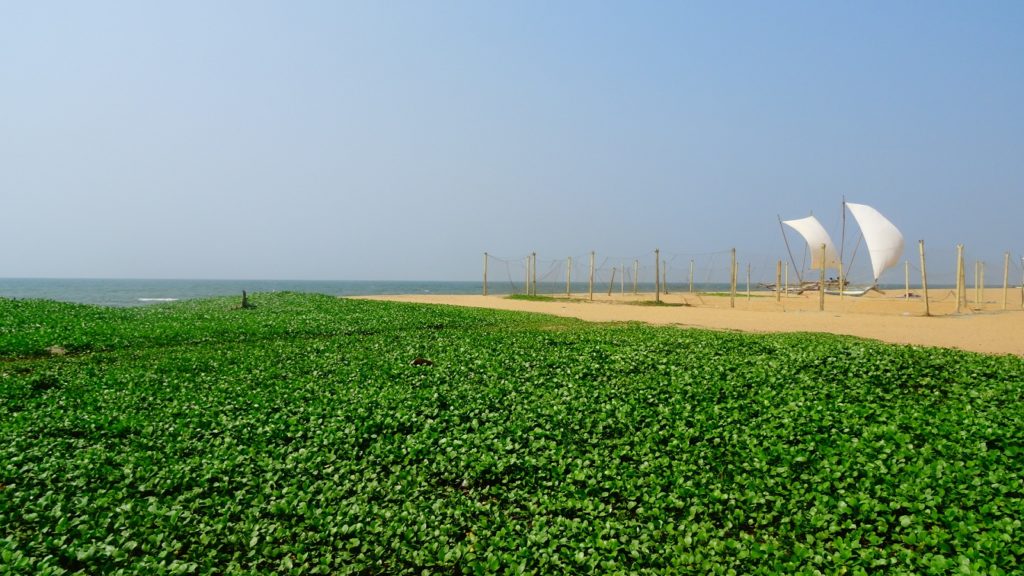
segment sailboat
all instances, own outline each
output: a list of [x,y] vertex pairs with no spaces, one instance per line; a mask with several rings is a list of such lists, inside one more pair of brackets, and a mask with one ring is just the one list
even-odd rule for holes
[[[867,247],[872,267],[873,280],[870,286],[856,290],[848,290],[846,279],[841,271],[836,284],[837,290],[828,290],[829,286],[825,286],[826,292],[840,293],[853,296],[860,296],[871,290],[877,290],[878,279],[884,271],[898,264],[904,250],[904,237],[897,227],[877,210],[869,205],[850,203],[844,201],[844,229],[845,227],[845,211],[847,207],[860,228],[862,237]],[[812,215],[805,218],[779,222],[797,231],[806,241],[812,255],[811,268],[818,270],[831,268],[841,270],[842,254],[837,255],[831,237],[817,219]],[[824,258],[820,247],[825,245]],[[785,240],[785,227],[782,233]],[[787,250],[789,245],[786,238]]]

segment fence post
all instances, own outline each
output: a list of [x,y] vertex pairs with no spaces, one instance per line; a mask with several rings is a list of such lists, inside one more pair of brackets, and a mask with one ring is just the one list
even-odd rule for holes
[[656,303],[661,303],[660,297],[661,289],[660,280],[660,251],[656,247],[655,252],[655,279],[656,299]]
[[819,311],[824,311],[825,295],[825,273],[826,251],[826,244],[822,244],[821,247],[822,257],[819,284]]
[[637,296],[638,290],[638,259],[634,259],[634,264],[633,289],[633,294]]
[[566,284],[566,295],[567,299],[571,298],[571,282],[572,260],[571,256],[567,258]]
[[781,302],[782,286],[782,261],[778,259],[777,263],[776,274],[776,281],[775,285],[776,297],[777,302]]
[[962,312],[962,307],[966,305],[965,268],[963,254],[963,244],[957,244],[957,298],[956,311],[958,314]]
[[[839,281],[839,294],[840,302],[842,303],[844,299],[845,286],[844,286],[843,263],[841,258],[838,263]],[[824,268],[824,262],[823,265]]]
[[909,279],[909,260],[905,260],[905,301],[909,301],[910,294]]
[[524,261],[526,261],[525,272],[524,285],[522,294],[529,295],[530,291],[530,287],[531,279],[530,273],[531,259],[528,253]]
[[1003,287],[1003,298],[1002,309],[1005,311],[1007,308],[1008,286],[1009,265],[1009,261],[1010,253],[1006,252],[1004,256],[1004,264]]
[[980,290],[979,286],[980,280],[980,268],[981,262],[979,259],[975,264],[974,290],[975,294],[975,305],[976,309],[980,309]]
[[524,292],[527,296],[532,294],[532,258],[531,254],[527,254],[526,259],[526,279],[525,283]]
[[751,288],[750,284],[751,272],[751,265],[748,261],[746,272],[746,293],[748,306],[751,298]]
[[535,251],[532,254],[532,295],[537,296],[537,256]]
[[962,276],[962,268],[963,264],[962,257],[963,244],[957,244],[956,247],[957,251],[956,260],[956,302],[955,311],[957,314],[961,313],[961,298]]
[[985,290],[985,277],[986,261],[980,261],[979,272],[980,276],[979,289],[979,297],[981,304],[980,308],[983,308],[986,301]]
[[925,244],[923,239],[919,241],[919,246],[921,269],[922,289],[924,294],[925,310],[925,316],[930,316],[930,309],[927,282],[926,262],[925,253]]
[[595,261],[595,254],[593,250],[590,255],[590,262],[589,285],[589,298],[592,302],[593,298],[594,271]]
[[488,263],[489,257],[487,251],[484,254],[483,279],[483,295],[486,296],[488,295]]
[[731,259],[730,296],[730,307],[735,308],[735,301],[737,278],[737,272],[736,249],[732,247],[731,252]]

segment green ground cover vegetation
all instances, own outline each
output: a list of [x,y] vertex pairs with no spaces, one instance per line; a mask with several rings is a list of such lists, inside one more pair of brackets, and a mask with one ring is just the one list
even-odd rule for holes
[[0,300],[0,574],[239,573],[325,574],[908,573],[1011,573],[1024,571],[1024,360],[823,335],[752,335],[624,324],[598,325],[538,315],[280,293],[253,295],[253,309],[237,309],[238,299],[212,299],[133,309],[110,309],[42,301]]

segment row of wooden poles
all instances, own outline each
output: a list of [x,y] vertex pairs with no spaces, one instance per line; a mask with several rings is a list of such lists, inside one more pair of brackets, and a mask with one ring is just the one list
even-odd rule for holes
[[[655,249],[655,300],[660,304],[662,293],[667,294],[667,266],[660,258],[660,249]],[[537,295],[537,279],[536,252],[527,255],[525,290],[527,295]],[[738,265],[735,247],[731,251],[731,280],[730,284],[731,306],[735,307],[735,298],[737,290]],[[595,281],[595,258],[596,254],[593,250],[590,254],[588,287],[589,299],[593,300]],[[572,298],[572,282],[573,258],[568,256],[566,264],[566,298]],[[483,272],[483,295],[488,295],[488,270],[489,254],[485,252]],[[638,294],[639,259],[633,259],[633,294]],[[689,265],[689,292],[694,293],[694,276],[695,262],[691,259]],[[607,295],[611,296],[615,282],[615,276],[618,269],[613,267]],[[750,264],[747,264],[747,297],[750,298]],[[620,280],[624,293],[625,266],[622,266]],[[788,284],[788,264],[786,272]]]
[[[957,244],[956,298],[956,312],[960,313],[968,304],[965,261],[963,244]],[[662,292],[667,293],[667,268],[660,258],[660,250],[655,248],[655,301],[660,304]],[[537,256],[535,251],[527,257],[525,287],[527,295],[537,295]],[[776,281],[775,286],[776,300],[780,302],[783,291],[789,294],[789,267],[780,260],[776,264]],[[921,283],[926,315],[930,315],[925,248],[924,240],[919,240]],[[730,283],[730,307],[735,307],[739,272],[736,248],[731,250]],[[975,303],[980,304],[984,297],[984,278],[985,264],[979,260],[975,265]],[[1008,309],[1010,252],[1006,252],[1004,257],[1002,310]],[[589,299],[593,300],[595,280],[595,252],[591,251],[589,266]],[[824,265],[820,270],[819,285],[819,310],[824,310],[826,278]],[[571,299],[573,258],[568,256],[566,268],[566,297]],[[489,254],[485,252],[483,264],[483,295],[488,295],[488,272]],[[905,299],[910,299],[910,270],[909,261],[905,261]],[[633,261],[633,294],[637,294],[638,283],[639,259]],[[844,290],[842,262],[839,266],[839,296],[842,301]],[[690,260],[689,292],[693,294],[694,280],[694,261]],[[746,294],[749,301],[751,295],[750,284],[750,265],[748,262],[746,273]],[[616,268],[613,268],[607,295],[611,296],[615,281]],[[1021,305],[1024,309],[1024,278],[1021,280]],[[620,281],[624,292],[625,266],[622,266]],[[821,244],[822,262],[826,261],[826,245]]]
[[[956,269],[956,313],[961,313],[968,304],[966,276],[966,269],[964,257],[964,244],[957,244]],[[925,316],[930,315],[928,292],[926,260],[924,240],[919,240],[919,247],[921,274],[921,284],[925,309]],[[985,283],[984,279],[985,263],[978,260],[975,264],[975,276],[974,280],[975,292],[975,302],[980,308],[984,298]],[[1002,310],[1008,310],[1010,252],[1005,252],[1004,257],[1002,292]],[[910,296],[909,273],[909,263],[905,263],[906,299]],[[1022,278],[1021,289],[1021,307],[1024,308],[1024,278]]]
[[[660,259],[660,250],[655,248],[655,287],[656,299],[659,303],[662,292],[667,293],[667,268]],[[527,295],[537,295],[537,256],[535,252],[527,256],[525,288]],[[590,254],[589,273],[589,299],[593,300],[595,281],[595,258],[596,254],[593,250]],[[568,256],[566,266],[566,297],[570,298],[572,294],[572,280],[573,258]],[[483,295],[488,295],[488,272],[489,254],[485,252],[483,263]],[[633,295],[638,293],[638,284],[639,260],[634,258],[633,267]],[[689,290],[693,293],[694,261],[690,261]],[[620,269],[612,267],[612,278],[609,283],[608,295],[610,296],[614,287],[616,272]],[[625,266],[621,266],[620,282],[624,292],[625,272]],[[735,260],[735,248],[732,254]]]
[[[963,251],[965,247],[961,244],[957,244],[957,303],[956,312],[961,312],[962,308],[967,306],[967,294],[966,269]],[[984,298],[985,274],[985,263],[978,260],[975,264],[974,284],[975,288],[975,302],[980,304]],[[1005,252],[1004,257],[1002,310],[1008,309],[1010,252]],[[1022,276],[1021,291],[1021,305],[1024,309],[1024,276]],[[1024,264],[1024,257],[1021,262]]]

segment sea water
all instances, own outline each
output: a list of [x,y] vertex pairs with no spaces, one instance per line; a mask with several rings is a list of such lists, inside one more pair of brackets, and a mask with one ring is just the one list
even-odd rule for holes
[[241,295],[243,290],[249,293],[287,291],[325,294],[339,296],[403,294],[481,294],[483,282],[461,281],[322,281],[300,280],[226,280],[148,279],[0,279],[0,298],[45,299],[116,307],[144,305],[216,296]]

